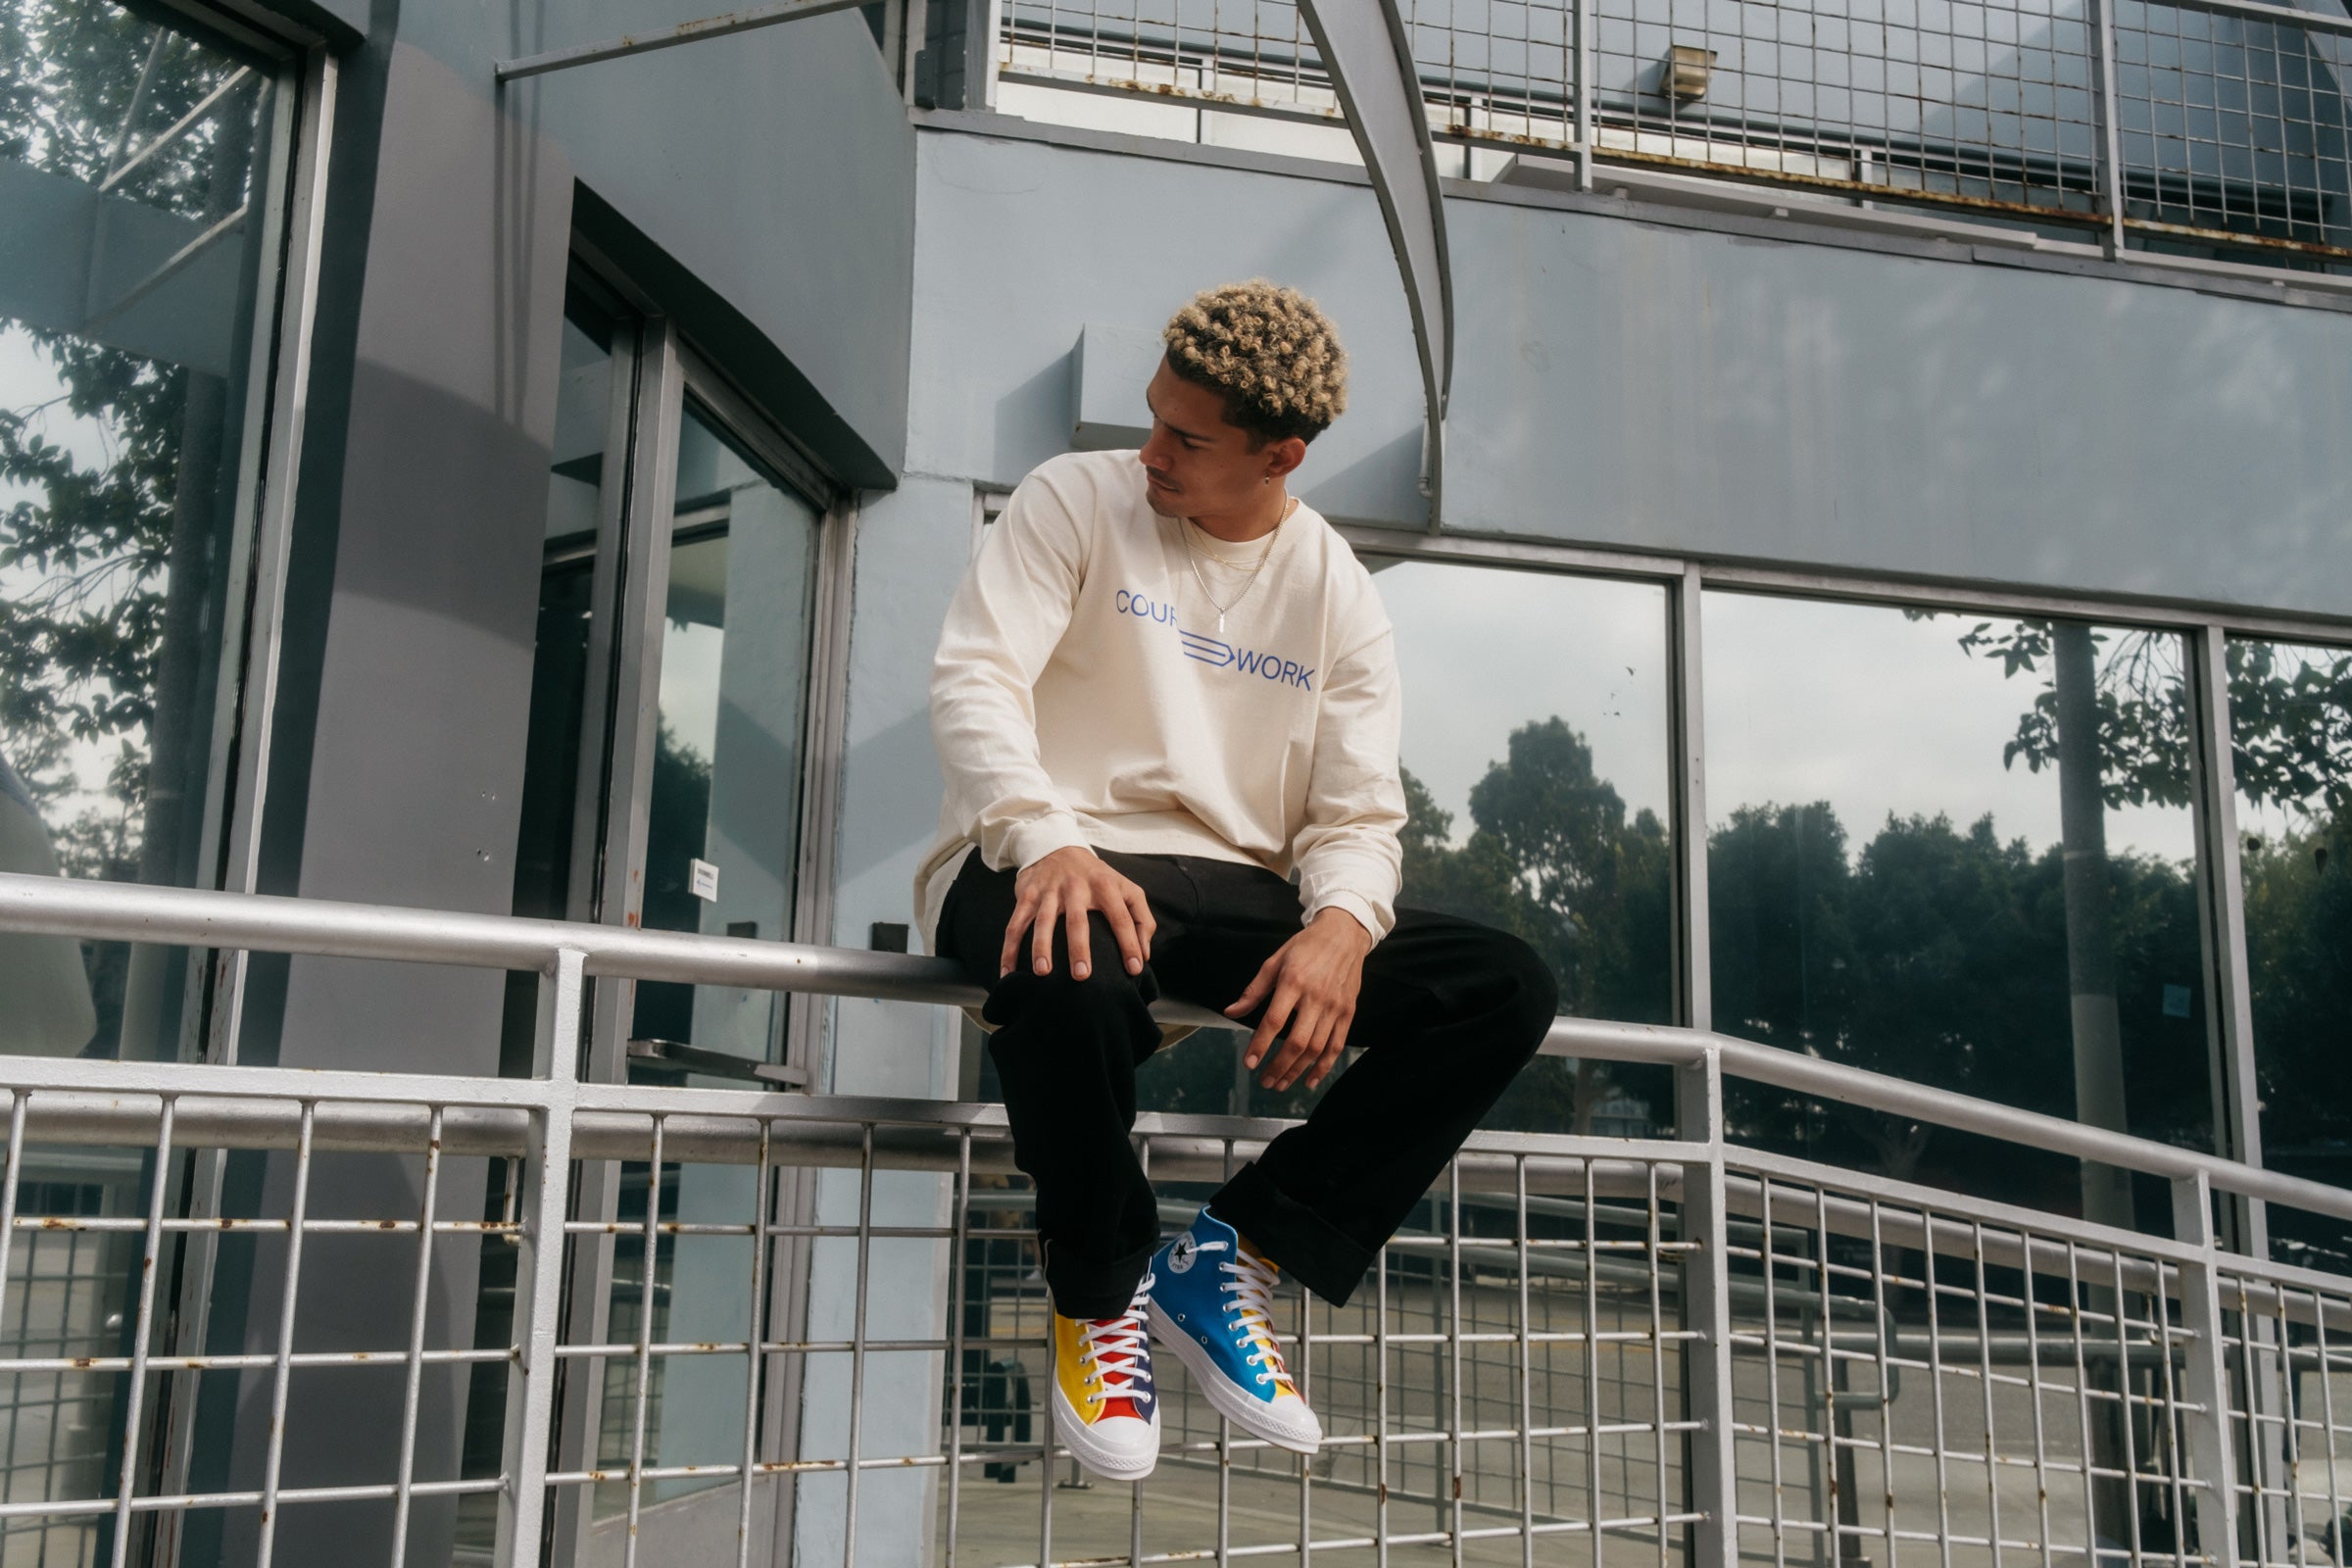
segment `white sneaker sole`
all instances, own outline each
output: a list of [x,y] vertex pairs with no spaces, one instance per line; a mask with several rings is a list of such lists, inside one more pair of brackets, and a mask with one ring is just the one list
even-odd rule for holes
[[1056,1382],[1051,1394],[1054,1443],[1067,1449],[1083,1468],[1102,1479],[1118,1482],[1143,1481],[1154,1471],[1158,1454],[1160,1424],[1156,1401],[1149,1424],[1151,1446],[1143,1451],[1116,1442],[1104,1440],[1094,1428],[1082,1421]]
[[1153,1338],[1176,1353],[1208,1402],[1218,1413],[1248,1433],[1293,1452],[1312,1456],[1318,1452],[1322,1435],[1320,1426],[1302,1399],[1297,1407],[1305,1417],[1304,1426],[1283,1420],[1265,1403],[1234,1386],[1190,1333],[1174,1322],[1154,1300],[1149,1311]]

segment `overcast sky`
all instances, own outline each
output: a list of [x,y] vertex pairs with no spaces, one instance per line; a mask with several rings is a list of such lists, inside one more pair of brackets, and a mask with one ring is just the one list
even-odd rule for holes
[[[1703,624],[1709,818],[1720,823],[1742,804],[1831,802],[1857,851],[1893,814],[1947,814],[1963,828],[1989,810],[1999,835],[2045,847],[2060,834],[2056,775],[2002,765],[2002,750],[2041,685],[2032,674],[2005,679],[1998,662],[1963,653],[1956,639],[1988,616],[1948,614],[1916,620],[1883,608],[1710,592]],[[1616,785],[1631,808],[1667,807],[1666,599],[1662,587],[1416,562],[1381,569],[1376,579],[1396,623],[1406,697],[1403,760],[1455,817],[1455,840],[1467,837],[1469,789],[1504,751],[1511,728],[1557,713],[1589,738],[1598,773]],[[2181,859],[2193,853],[2193,828],[2186,808],[2143,808],[2110,813],[2110,845]]]
[[1512,729],[1558,714],[1592,746],[1595,773],[1615,785],[1632,814],[1643,807],[1668,814],[1666,593],[1661,586],[1415,561],[1382,567],[1375,579],[1394,624],[1404,694],[1403,763],[1451,814],[1456,843],[1470,832],[1468,794],[1493,761],[1503,759]]

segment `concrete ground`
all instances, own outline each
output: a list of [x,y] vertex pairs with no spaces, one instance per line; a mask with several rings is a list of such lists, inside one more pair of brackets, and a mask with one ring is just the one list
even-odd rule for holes
[[[1145,1557],[1197,1552],[1203,1561],[1216,1559],[1219,1475],[1213,1464],[1165,1461],[1144,1488],[1097,1483],[1071,1487],[1066,1460],[1052,1495],[1051,1562],[1127,1562],[1141,1497],[1141,1536]],[[1372,1494],[1316,1488],[1305,1533],[1312,1553],[1300,1552],[1300,1489],[1297,1481],[1237,1470],[1230,1484],[1227,1544],[1234,1555],[1336,1565],[1370,1565],[1379,1559],[1371,1546],[1336,1544],[1369,1539],[1378,1527],[1378,1502]],[[1013,1484],[967,1483],[956,1561],[957,1568],[1007,1568],[1040,1563],[1042,1502],[1034,1463]],[[1469,1540],[1459,1560],[1444,1542],[1413,1544],[1410,1539],[1445,1529],[1438,1507],[1427,1498],[1392,1500],[1387,1521],[1392,1568],[1433,1568],[1456,1562],[1496,1568],[1528,1561],[1515,1518],[1469,1510],[1464,1534],[1506,1528],[1503,1539]],[[1654,1568],[1660,1559],[1654,1535],[1629,1532],[1604,1539],[1603,1568]],[[1590,1540],[1580,1532],[1538,1538],[1535,1561],[1548,1564],[1591,1563]],[[1674,1563],[1682,1560],[1679,1543],[1669,1543]],[[946,1562],[944,1521],[938,1562]]]

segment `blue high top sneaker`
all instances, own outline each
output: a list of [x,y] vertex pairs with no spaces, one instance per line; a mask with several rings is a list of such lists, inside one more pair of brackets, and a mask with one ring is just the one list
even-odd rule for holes
[[1189,1370],[1214,1409],[1248,1433],[1303,1455],[1317,1452],[1322,1435],[1318,1420],[1295,1387],[1275,1342],[1271,1313],[1278,1267],[1244,1244],[1236,1231],[1203,1207],[1187,1230],[1163,1247],[1152,1262],[1151,1327]]
[[1127,1311],[1110,1319],[1083,1320],[1050,1312],[1054,1378],[1052,1394],[1054,1438],[1091,1473],[1112,1481],[1140,1481],[1155,1467],[1160,1436],[1160,1421],[1152,1379],[1145,1314],[1147,1297],[1154,1281],[1146,1273]]

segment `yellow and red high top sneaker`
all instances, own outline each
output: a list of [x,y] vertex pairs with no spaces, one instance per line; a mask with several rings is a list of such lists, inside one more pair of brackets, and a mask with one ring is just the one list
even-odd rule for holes
[[1161,1424],[1152,1378],[1146,1317],[1152,1278],[1145,1275],[1127,1311],[1113,1318],[1088,1320],[1052,1314],[1054,1436],[1089,1471],[1110,1481],[1138,1481],[1150,1475],[1156,1464]]

